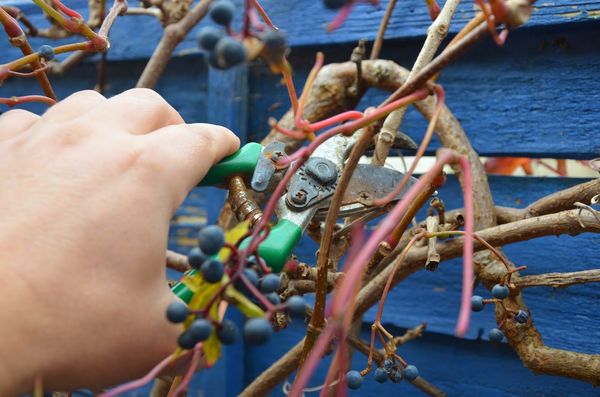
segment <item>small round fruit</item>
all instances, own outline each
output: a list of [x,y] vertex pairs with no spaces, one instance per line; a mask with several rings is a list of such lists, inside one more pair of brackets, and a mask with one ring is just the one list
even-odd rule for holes
[[473,312],[479,312],[483,310],[485,306],[485,304],[482,297],[480,296],[472,296],[471,307]]
[[263,293],[267,294],[272,293],[277,291],[280,285],[280,279],[278,275],[274,274],[268,274],[260,280],[260,289]]
[[173,323],[180,323],[184,322],[189,314],[188,308],[186,304],[180,301],[173,301],[167,308],[166,315],[168,320]]
[[346,0],[324,0],[323,2],[326,8],[335,10],[340,8],[344,6],[346,4]]
[[223,30],[213,26],[206,26],[200,30],[197,37],[199,46],[203,49],[208,51],[212,51],[215,47],[217,43],[221,38],[225,36],[225,32]]
[[508,297],[509,293],[509,289],[506,285],[496,284],[492,289],[492,295],[497,299],[504,299]]
[[209,283],[215,283],[219,282],[222,278],[224,274],[224,267],[221,261],[214,259],[210,259],[205,261],[201,267],[201,273],[203,278]]
[[233,19],[235,8],[234,4],[228,0],[220,0],[215,2],[211,5],[209,13],[214,22],[226,26],[230,24]]
[[346,376],[346,380],[349,388],[355,390],[360,388],[363,382],[363,378],[359,371],[353,370],[347,372]]
[[265,297],[274,305],[279,305],[281,302],[280,296],[276,293],[269,293],[271,294],[266,294]]
[[207,255],[203,253],[199,247],[194,247],[188,254],[188,261],[191,267],[197,270],[201,267],[204,262],[209,258]]
[[41,45],[38,50],[39,56],[43,58],[47,61],[51,61],[55,56],[54,48],[48,45]]
[[[245,268],[243,271],[243,273],[246,278],[254,287],[258,287],[259,279],[257,274],[254,270]],[[250,294],[250,291],[240,277],[235,280],[234,284],[235,288],[239,291],[245,294]]]
[[291,317],[304,319],[306,315],[306,307],[307,305],[304,299],[298,296],[292,296],[286,301],[289,313],[290,313]]
[[287,50],[287,41],[286,37],[284,33],[280,31],[268,31],[263,37],[263,42],[265,51],[269,58],[275,61],[281,60],[285,54]]
[[419,372],[416,366],[412,365],[409,365],[404,368],[403,372],[403,376],[406,380],[410,381],[414,381],[419,375]]
[[209,338],[212,332],[212,326],[211,322],[205,319],[201,318],[195,320],[190,326],[187,331],[195,338],[197,342],[203,341]]
[[500,342],[502,341],[504,336],[502,332],[498,329],[496,328],[492,328],[489,333],[489,340],[493,342]]
[[381,367],[380,367],[376,369],[374,373],[374,379],[379,383],[384,383],[386,382],[388,378],[388,374],[387,370]]
[[224,245],[225,241],[224,233],[222,228],[216,225],[210,225],[203,228],[199,231],[198,237],[198,241],[200,249],[207,255],[211,256],[217,254]]
[[383,367],[388,371],[392,370],[392,369],[394,366],[394,361],[391,359],[389,358],[385,360],[383,364]]
[[522,310],[518,310],[514,317],[514,321],[518,323],[523,324],[527,323],[529,316],[526,312]]
[[227,320],[223,320],[223,321],[217,332],[217,336],[221,343],[225,345],[229,345],[233,344],[236,340],[239,332],[237,326],[231,321]]
[[394,383],[399,383],[401,382],[403,378],[402,375],[402,371],[396,368],[390,371],[389,376],[390,380]]
[[210,51],[206,57],[206,60],[209,66],[216,69],[221,70],[225,70],[226,68],[220,65],[215,51],[213,50],[214,51]]
[[245,62],[247,54],[247,50],[241,42],[230,37],[224,37],[216,44],[215,51],[218,62],[218,64],[225,68],[229,68]]
[[253,318],[248,320],[245,324],[244,329],[244,338],[247,343],[255,345],[260,345],[266,343],[270,338],[273,332],[271,325],[269,321],[263,318]]
[[197,342],[195,338],[189,331],[184,331],[178,338],[178,345],[183,349],[193,349]]

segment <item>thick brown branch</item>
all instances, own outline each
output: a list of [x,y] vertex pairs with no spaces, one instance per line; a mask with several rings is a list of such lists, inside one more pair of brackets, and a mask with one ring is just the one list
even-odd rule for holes
[[600,177],[586,182],[557,192],[544,197],[531,204],[525,208],[520,210],[502,207],[497,207],[498,215],[504,223],[521,219],[557,212],[574,208],[575,202],[589,203],[594,196],[600,194]]
[[535,275],[530,275],[512,279],[513,284],[520,289],[539,286],[549,286],[555,288],[565,288],[576,284],[580,284],[596,282],[600,282],[600,269],[592,269],[583,271],[559,273],[550,273]]
[[207,13],[212,0],[202,0],[192,8],[187,15],[176,23],[166,26],[161,39],[138,81],[136,86],[142,88],[150,88],[154,87],[164,70],[176,47],[186,36],[195,25],[200,22]]

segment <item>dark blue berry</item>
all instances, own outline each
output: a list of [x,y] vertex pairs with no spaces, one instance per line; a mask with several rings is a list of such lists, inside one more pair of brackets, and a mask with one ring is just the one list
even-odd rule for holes
[[298,296],[292,296],[286,301],[289,313],[292,317],[296,318],[300,318],[304,319],[306,314],[306,307],[307,305],[304,299]]
[[363,382],[363,378],[359,371],[353,370],[347,372],[346,376],[346,380],[349,388],[355,390],[360,388]]
[[197,37],[199,46],[203,49],[208,51],[212,51],[215,47],[217,43],[221,38],[225,36],[225,32],[223,30],[213,26],[206,26],[200,30]]
[[204,262],[209,258],[207,255],[203,253],[199,247],[194,247],[188,254],[188,261],[191,267],[197,270],[201,267]]
[[374,373],[374,379],[379,383],[384,383],[387,381],[388,377],[388,372],[386,369],[379,367],[381,368],[377,368]]
[[205,261],[201,267],[201,273],[203,278],[209,283],[214,283],[219,282],[222,278],[224,274],[224,267],[222,262],[216,259],[210,259]]
[[386,370],[390,371],[394,366],[394,362],[393,360],[388,358],[384,361],[383,366]]
[[518,310],[514,317],[514,321],[521,324],[527,323],[529,316],[526,312],[522,310]]
[[189,331],[185,331],[179,336],[178,341],[178,345],[183,349],[193,349],[197,342],[195,338]]
[[265,297],[274,305],[279,305],[281,302],[280,296],[276,293],[269,293],[271,294],[266,294]]
[[47,45],[41,45],[38,50],[39,56],[43,58],[47,61],[51,61],[55,56],[54,50],[51,46]]
[[284,33],[280,31],[270,31],[263,36],[264,49],[266,53],[273,61],[277,61],[281,60],[284,56],[286,52],[287,48],[287,41],[286,37]]
[[[246,278],[253,286],[257,287],[259,282],[259,278],[255,270],[249,269],[243,269],[243,273]],[[240,276],[234,283],[235,288],[241,292],[249,295],[250,291]]]
[[216,55],[218,63],[221,67],[228,68],[238,65],[245,62],[247,54],[246,48],[244,46],[241,42],[230,37],[222,37],[217,44],[214,51]]
[[209,66],[213,68],[221,70],[225,70],[226,68],[220,65],[217,56],[216,52],[214,50],[209,52],[206,58],[206,60]]
[[338,9],[342,7],[346,4],[346,0],[324,0],[323,2],[326,8],[330,9],[334,9],[334,10]]
[[210,17],[217,23],[226,26],[230,24],[233,18],[235,9],[234,5],[231,1],[227,0],[220,0],[213,3],[210,8]]
[[202,318],[194,320],[188,329],[188,332],[198,341],[203,341],[209,338],[212,332],[212,326],[211,322],[205,319]]
[[210,225],[203,228],[199,231],[198,237],[198,241],[200,249],[206,254],[210,256],[217,254],[224,245],[225,241],[224,233],[222,228],[216,225]]
[[394,383],[399,383],[401,382],[403,378],[402,375],[402,371],[401,371],[397,368],[390,371],[389,376],[390,380]]
[[256,345],[260,345],[266,343],[270,338],[273,332],[271,325],[269,321],[263,318],[253,318],[248,320],[245,324],[244,329],[244,338],[247,343]]
[[189,314],[188,308],[186,304],[180,301],[175,301],[170,304],[167,308],[166,315],[168,320],[173,323],[179,323],[184,322]]
[[260,280],[260,289],[264,294],[272,293],[277,291],[280,285],[280,279],[278,275],[274,274],[268,274]]
[[493,342],[500,342],[502,341],[504,336],[502,332],[498,329],[496,328],[492,328],[489,333],[489,340]]
[[492,289],[492,295],[497,299],[504,299],[508,297],[509,293],[509,289],[506,285],[496,284]]
[[406,380],[410,381],[414,381],[419,375],[419,372],[416,366],[412,365],[409,365],[404,368],[403,372],[403,376]]
[[484,308],[485,304],[482,297],[480,296],[472,296],[471,306],[472,310],[472,311],[477,312],[482,311]]
[[237,326],[232,322],[228,320],[224,320],[219,328],[217,332],[217,336],[221,343],[225,345],[229,345],[233,344],[236,340],[239,332]]

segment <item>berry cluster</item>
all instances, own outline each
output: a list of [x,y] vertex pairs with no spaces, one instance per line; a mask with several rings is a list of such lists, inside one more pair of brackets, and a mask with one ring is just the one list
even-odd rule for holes
[[[248,50],[239,36],[235,34],[230,26],[234,16],[235,7],[231,0],[218,0],[212,4],[209,10],[209,14],[213,21],[222,27],[210,26],[206,26],[199,31],[197,38],[199,47],[207,52],[207,61],[210,66],[217,69],[225,70],[240,64],[248,60]],[[275,30],[270,30],[260,36],[258,43],[262,42],[262,54],[271,64],[280,66],[284,64],[284,58],[288,49],[286,36],[282,32]],[[247,32],[247,35],[254,37],[254,34]]]
[[[280,279],[278,275],[265,272],[268,268],[259,266],[260,258],[253,257],[240,261],[240,253],[236,247],[231,247],[232,253],[228,262],[224,263],[216,257],[225,245],[225,236],[223,230],[215,225],[201,227],[198,236],[198,246],[193,248],[188,255],[189,264],[201,277],[204,282],[211,284],[220,283],[226,287],[231,283],[237,290],[259,304],[261,300],[256,298],[262,297],[268,302],[262,305],[268,312],[264,317],[253,317],[247,320],[242,331],[246,342],[252,344],[264,344],[269,340],[273,332],[269,319],[273,312],[279,310],[286,310],[292,318],[304,318],[306,311],[306,303],[303,298],[296,296],[289,298],[283,305],[277,291],[280,286]],[[238,338],[240,332],[236,324],[228,320],[219,322],[207,315],[209,307],[202,310],[190,310],[186,304],[180,301],[175,301],[168,306],[166,314],[167,319],[173,323],[185,323],[186,327],[185,331],[179,336],[178,343],[182,349],[191,349],[198,343],[205,341],[214,333],[219,341],[225,345],[233,344]],[[239,263],[244,263],[244,267],[240,270]],[[224,294],[225,288],[221,288],[220,293]],[[223,279],[227,275],[229,280]],[[214,304],[215,300],[210,303]]]
[[[374,378],[377,383],[385,383],[388,378],[394,383],[400,383],[404,378],[408,381],[414,381],[419,376],[419,372],[416,366],[412,365],[405,365],[405,366],[394,358],[387,358],[381,367],[376,368],[374,372]],[[346,373],[346,381],[349,388],[355,390],[361,387],[364,379],[360,372],[356,370],[352,370]]]
[[208,53],[207,60],[210,66],[214,68],[224,70],[240,64],[246,61],[247,55],[247,51],[244,45],[239,41],[231,37],[226,33],[225,29],[228,30],[234,16],[235,6],[230,0],[219,0],[210,5],[209,14],[212,20],[219,25],[223,26],[226,29],[210,26],[204,27],[199,33],[197,38],[199,46]]
[[[498,302],[501,304],[504,299],[508,298],[510,291],[509,286],[502,284],[495,284],[492,289],[492,295],[494,299],[487,300],[480,296],[476,295],[472,296],[471,307],[472,311],[477,312],[482,311],[487,303]],[[511,316],[513,321],[520,324],[528,323],[529,317],[528,313],[522,310],[514,312],[505,308],[506,313]],[[501,330],[497,328],[492,328],[489,333],[489,340],[493,342],[502,342],[504,335]]]
[[401,363],[392,358],[387,358],[384,362],[382,367],[377,368],[374,373],[374,377],[377,382],[382,383],[386,382],[388,378],[394,383],[398,383],[405,379],[408,381],[414,381],[419,376],[419,372],[416,366],[412,365],[407,365],[403,368]]

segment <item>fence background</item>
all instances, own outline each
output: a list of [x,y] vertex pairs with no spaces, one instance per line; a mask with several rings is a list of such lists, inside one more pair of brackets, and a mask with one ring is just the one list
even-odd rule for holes
[[[498,48],[489,38],[445,70],[440,81],[447,91],[447,102],[480,155],[588,159],[600,156],[600,23],[600,1],[562,1],[540,2],[527,26],[511,34],[505,47]],[[428,326],[424,337],[400,348],[400,354],[419,367],[424,376],[452,396],[600,396],[591,386],[572,380],[530,374],[508,345],[487,342],[487,331],[496,324],[491,307],[473,316],[473,323],[466,339],[454,338],[453,333],[460,293],[460,260],[444,262],[436,273],[419,272],[393,290],[384,314],[385,325],[399,333],[424,321]],[[288,107],[287,95],[280,82],[261,61],[223,72],[207,68],[191,34],[180,46],[156,88],[190,122],[209,122],[227,125],[244,141],[259,140],[268,131],[267,118],[280,116]],[[261,1],[275,23],[288,33],[292,47],[291,59],[296,75],[296,85],[301,86],[318,50],[325,52],[326,62],[347,61],[358,38],[374,39],[387,0],[380,9],[358,4],[346,23],[335,33],[326,33],[324,26],[335,14],[324,9],[318,0]],[[600,318],[597,311],[600,289],[592,283],[564,289],[532,288],[524,293],[535,323],[550,346],[591,353],[600,353]],[[190,396],[233,396],[303,336],[304,324],[297,324],[278,334],[268,345],[258,348],[238,344],[225,348],[223,358],[215,367],[196,376]],[[107,72],[107,95],[112,95],[134,86],[162,31],[157,21],[145,16],[129,16],[118,20],[112,33]],[[598,268],[600,236],[594,235],[543,238],[506,247],[507,254],[517,265],[528,265],[527,274]],[[421,46],[430,19],[422,1],[405,0],[396,5],[382,56],[410,68]],[[169,238],[169,248],[185,253],[193,244],[198,223],[215,220],[224,196],[221,190],[206,188],[194,190],[174,216]],[[549,193],[585,181],[573,178],[489,177],[496,204],[522,207]],[[95,86],[96,71],[93,58],[62,77],[51,78],[59,97]],[[350,395],[375,396],[384,393],[419,395],[410,385],[377,384],[370,377],[359,391],[350,391]],[[10,79],[0,89],[1,97],[39,92],[34,80]],[[439,193],[449,209],[461,206],[460,187],[453,177]],[[423,120],[411,110],[402,129],[418,141],[426,126]],[[474,13],[473,3],[467,0],[460,5],[450,31],[454,34]],[[19,6],[37,25],[46,23],[36,8],[28,1],[0,2]],[[316,244],[304,239],[296,252],[303,260],[313,263]],[[0,40],[0,63],[16,58],[19,52]],[[367,93],[362,103],[378,103],[386,94],[375,91]],[[74,0],[67,3],[87,16],[86,1]],[[366,359],[358,353],[354,359],[356,369],[365,366]],[[375,313],[365,315],[364,335]],[[147,388],[129,395],[148,395]],[[44,111],[42,106],[30,105],[31,110]],[[284,395],[280,388],[271,395]],[[33,40],[34,48],[43,41]],[[240,322],[239,314],[230,314]]]

